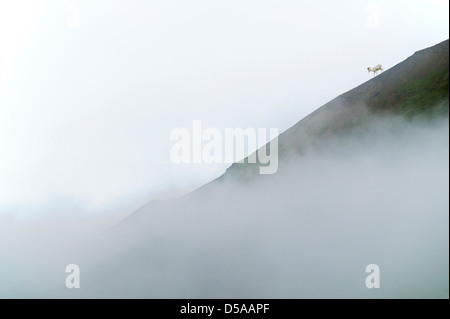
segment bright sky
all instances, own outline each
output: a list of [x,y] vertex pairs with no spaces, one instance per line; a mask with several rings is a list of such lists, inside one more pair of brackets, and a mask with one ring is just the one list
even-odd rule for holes
[[0,213],[38,213],[54,207],[73,205],[95,213],[109,212],[196,187],[222,174],[228,164],[175,165],[170,161],[169,152],[174,142],[169,140],[171,129],[178,127],[191,128],[193,120],[200,119],[205,127],[277,128],[282,132],[331,99],[371,78],[365,68],[381,63],[386,70],[416,52],[449,38],[448,1],[288,1],[235,0],[219,1],[200,0],[188,1],[60,0],[56,1],[16,0],[0,2]]

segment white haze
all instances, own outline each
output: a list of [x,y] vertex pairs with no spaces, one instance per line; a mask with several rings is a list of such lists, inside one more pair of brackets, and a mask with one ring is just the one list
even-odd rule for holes
[[[174,201],[150,203],[136,216],[105,234],[99,234],[95,220],[88,220],[96,227],[60,222],[34,223],[27,229],[16,223],[26,236],[12,228],[13,223],[2,222],[0,232],[0,297],[56,297],[71,298],[84,297],[221,298],[346,298],[449,297],[449,132],[448,119],[432,123],[407,123],[397,118],[376,122],[365,134],[334,144],[327,150],[280,162],[279,171],[273,176],[259,176],[255,183],[241,185],[229,183],[214,187],[195,196]],[[65,289],[65,265],[73,263],[81,266],[81,289]],[[368,290],[365,286],[365,266],[373,263],[379,265],[381,272],[381,288]]]
[[[123,216],[150,199],[175,196],[211,180],[223,173],[227,165],[175,165],[170,160],[170,131],[177,127],[191,128],[192,120],[199,119],[208,127],[225,128],[277,128],[282,132],[311,112],[338,95],[370,79],[366,67],[382,63],[386,71],[417,51],[448,39],[448,0],[420,1],[365,1],[229,0],[225,1],[193,0],[142,1],[132,0],[13,0],[0,3],[0,215],[12,215],[23,220],[40,218],[42,213],[66,200],[61,216],[72,205],[84,207],[83,213],[109,215],[117,213]],[[368,24],[373,14],[377,24]]]

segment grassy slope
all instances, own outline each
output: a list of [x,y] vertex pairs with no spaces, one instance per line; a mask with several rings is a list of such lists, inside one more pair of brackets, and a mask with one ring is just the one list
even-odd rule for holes
[[409,117],[421,116],[448,115],[449,83],[449,41],[447,40],[431,48],[419,51],[409,58],[394,68],[394,71],[398,74],[387,74],[385,79],[381,77],[381,80],[387,80],[389,85],[384,88],[384,92],[378,96],[371,97],[368,102],[368,106],[375,112],[391,112]]
[[[448,116],[449,102],[449,40],[429,48],[419,51],[404,61],[370,80],[332,100],[303,119],[279,136],[279,157],[280,163],[292,153],[301,154],[307,152],[309,147],[325,147],[335,139],[351,133],[354,128],[362,128],[373,119],[382,116],[401,115],[407,118],[424,117]],[[248,182],[262,177],[270,178],[270,175],[258,175],[260,164],[235,163],[220,177],[194,191],[186,196],[202,198],[208,190],[216,184],[226,180],[233,180],[241,182]],[[144,213],[150,211],[162,211],[161,202],[151,201],[129,217],[134,220]]]
[[[365,124],[376,118],[385,116],[400,115],[408,119],[420,117],[429,118],[448,116],[449,111],[449,41],[447,40],[432,47],[417,52],[406,60],[387,70],[370,80],[332,100],[303,119],[279,136],[279,156],[281,161],[292,153],[301,154],[307,152],[310,147],[324,147],[334,139],[345,136],[355,128],[363,128]],[[218,180],[230,179],[237,180],[245,180],[252,179],[258,171],[259,164],[234,164]]]

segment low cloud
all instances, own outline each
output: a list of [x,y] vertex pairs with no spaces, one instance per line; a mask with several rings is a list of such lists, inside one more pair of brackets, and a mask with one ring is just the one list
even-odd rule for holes
[[[105,232],[100,231],[115,223],[102,220],[82,223],[75,219],[70,223],[47,223],[47,228],[33,222],[29,232],[1,232],[3,261],[0,267],[2,280],[0,297],[68,297],[229,298],[371,298],[448,297],[449,205],[449,133],[448,120],[427,124],[391,119],[374,123],[362,134],[331,144],[327,150],[281,161],[277,174],[258,177],[251,183],[222,182],[176,200],[150,202],[128,218]],[[79,264],[81,271],[81,289],[65,289],[65,266],[69,264]],[[378,264],[381,275],[381,289],[367,289],[365,285],[365,267],[370,264]],[[24,230],[23,223],[16,222],[17,227]]]

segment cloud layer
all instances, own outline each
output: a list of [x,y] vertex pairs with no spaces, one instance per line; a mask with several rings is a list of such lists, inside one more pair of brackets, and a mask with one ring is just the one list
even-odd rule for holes
[[[1,296],[201,298],[363,298],[448,297],[449,205],[449,182],[448,175],[449,148],[448,119],[431,125],[393,120],[375,123],[365,134],[336,143],[325,151],[281,162],[277,175],[261,176],[251,184],[224,183],[174,201],[151,202],[118,226],[101,235],[82,242],[91,232],[81,226],[65,244],[60,235],[52,236],[51,226],[38,236],[36,226],[22,246],[7,248],[1,274],[12,274],[2,286]],[[64,288],[65,266],[72,263],[81,265],[81,290]],[[381,288],[368,290],[365,286],[365,266],[376,263],[381,269]]]

